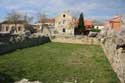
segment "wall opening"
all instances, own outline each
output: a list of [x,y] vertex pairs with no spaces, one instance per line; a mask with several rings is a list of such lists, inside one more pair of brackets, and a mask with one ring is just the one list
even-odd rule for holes
[[65,28],[63,28],[63,32],[66,32]]

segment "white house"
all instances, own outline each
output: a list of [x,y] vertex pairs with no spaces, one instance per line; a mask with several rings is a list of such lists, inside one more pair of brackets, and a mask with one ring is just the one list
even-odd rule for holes
[[104,27],[104,25],[94,25],[95,30],[96,29],[100,29],[101,31]]

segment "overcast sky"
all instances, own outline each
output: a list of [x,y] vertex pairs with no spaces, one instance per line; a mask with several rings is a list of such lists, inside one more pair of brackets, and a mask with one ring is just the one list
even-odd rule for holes
[[13,11],[11,10],[16,10],[22,12],[22,13],[27,12],[27,14],[34,16],[36,16],[37,12],[41,12],[45,13],[50,17],[54,17],[58,15],[60,11],[61,12],[67,10],[71,10],[69,11],[73,14],[72,15],[78,16],[80,12],[83,12],[85,16],[86,19],[91,19],[104,20],[111,16],[118,14],[125,14],[125,0],[0,0],[0,20],[3,20],[8,12]]

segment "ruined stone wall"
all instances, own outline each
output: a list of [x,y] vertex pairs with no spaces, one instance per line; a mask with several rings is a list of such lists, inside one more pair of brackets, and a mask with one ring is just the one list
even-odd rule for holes
[[27,79],[22,79],[21,81],[15,82],[13,83],[44,83],[42,82],[37,81],[31,82]]
[[67,43],[78,44],[82,44],[95,45],[99,45],[99,43],[96,38],[84,36],[71,36],[73,37],[69,36],[65,37],[67,36],[56,36],[55,38],[51,39],[52,42],[56,42]]
[[118,32],[108,29],[103,30],[101,33],[100,33],[98,37],[104,50],[107,57],[113,69],[116,73],[121,82],[121,83],[125,83],[125,63],[124,65],[125,61],[125,42],[124,40],[125,38],[123,34],[120,33],[122,32]]
[[43,44],[51,41],[49,37],[47,36],[40,36],[34,35],[36,36],[32,36],[28,38],[23,38],[23,39],[19,36],[14,37],[14,39],[12,36],[12,41],[10,42],[9,40],[9,43],[1,44],[0,45],[0,54],[9,53],[7,52],[15,51],[17,49],[27,48],[30,47]]

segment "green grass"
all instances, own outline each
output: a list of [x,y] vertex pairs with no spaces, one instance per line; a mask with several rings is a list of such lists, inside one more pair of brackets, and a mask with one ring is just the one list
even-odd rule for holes
[[24,78],[28,79],[32,81],[34,80],[38,80],[44,83],[63,83],[63,81],[73,82],[75,78],[76,79],[78,80],[78,83],[119,83],[119,79],[118,81],[116,74],[113,71],[105,56],[103,51],[101,47],[96,45],[82,45],[74,44],[54,43],[48,43],[46,44],[30,48],[22,49],[23,50],[18,50],[12,53],[10,53],[0,56],[0,79],[4,80],[4,83],[11,83],[11,82],[20,80]]

